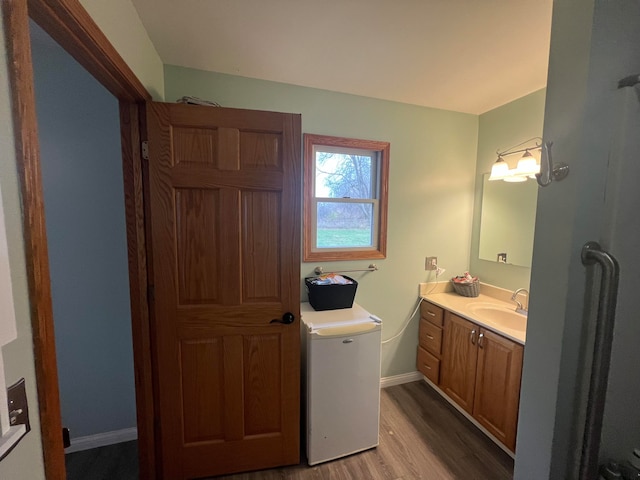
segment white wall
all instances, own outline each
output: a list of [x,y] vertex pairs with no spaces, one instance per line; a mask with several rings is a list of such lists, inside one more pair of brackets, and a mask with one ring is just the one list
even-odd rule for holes
[[[34,364],[24,246],[22,231],[22,217],[18,178],[17,173],[11,110],[11,97],[9,87],[4,23],[0,21],[0,179],[7,235],[18,338],[1,349],[5,364],[6,383],[11,384],[25,377],[30,416],[31,430],[8,456],[0,462],[0,478],[15,480],[37,480],[44,479],[44,474]],[[5,7],[4,1],[0,7],[3,11]]]
[[164,87],[163,64],[144,27],[135,8],[130,0],[79,0],[83,6],[134,73],[151,94],[154,100],[161,101],[164,97]]

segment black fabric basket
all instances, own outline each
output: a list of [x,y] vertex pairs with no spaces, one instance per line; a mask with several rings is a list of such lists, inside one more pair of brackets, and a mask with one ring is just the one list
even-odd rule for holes
[[356,280],[344,275],[342,276],[354,283],[344,285],[338,284],[318,285],[310,283],[315,277],[305,278],[305,282],[308,292],[309,302],[313,308],[317,311],[352,308],[358,284]]

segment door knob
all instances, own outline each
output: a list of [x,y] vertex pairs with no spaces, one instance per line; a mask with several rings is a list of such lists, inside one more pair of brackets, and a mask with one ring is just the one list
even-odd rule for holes
[[281,319],[274,319],[269,323],[281,323],[287,325],[293,323],[295,318],[293,314],[289,312],[285,312],[287,313],[284,313]]

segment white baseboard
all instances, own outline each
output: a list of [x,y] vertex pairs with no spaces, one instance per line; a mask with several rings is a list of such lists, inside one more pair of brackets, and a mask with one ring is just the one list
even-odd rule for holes
[[386,377],[381,378],[380,384],[380,388],[386,388],[392,386],[411,382],[423,379],[423,375],[417,371]]
[[71,441],[71,446],[65,449],[65,453],[71,453],[90,449],[114,444],[133,440],[137,439],[137,428],[135,427],[107,432],[80,437],[72,438]]

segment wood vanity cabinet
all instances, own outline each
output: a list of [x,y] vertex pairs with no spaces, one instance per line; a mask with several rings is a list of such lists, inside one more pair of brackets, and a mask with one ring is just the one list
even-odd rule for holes
[[439,383],[442,346],[444,314],[444,310],[440,307],[427,302],[422,302],[420,307],[421,311],[421,315],[419,327],[419,342],[417,354],[417,369],[430,380],[435,384]]
[[477,340],[479,333],[479,329],[477,325],[447,311],[445,316],[444,331],[444,351],[441,376],[440,387],[445,393],[466,411],[471,414],[473,413],[473,405],[476,381],[477,351]]
[[516,436],[520,391],[523,356],[523,346],[497,334],[491,331],[481,328],[479,333],[484,336],[478,339],[478,355],[473,413],[474,418],[513,452],[515,450]]
[[523,346],[448,311],[444,311],[443,337],[440,362],[440,380],[438,384],[441,390],[471,415],[485,428],[508,448],[514,452],[515,445],[523,354]]

